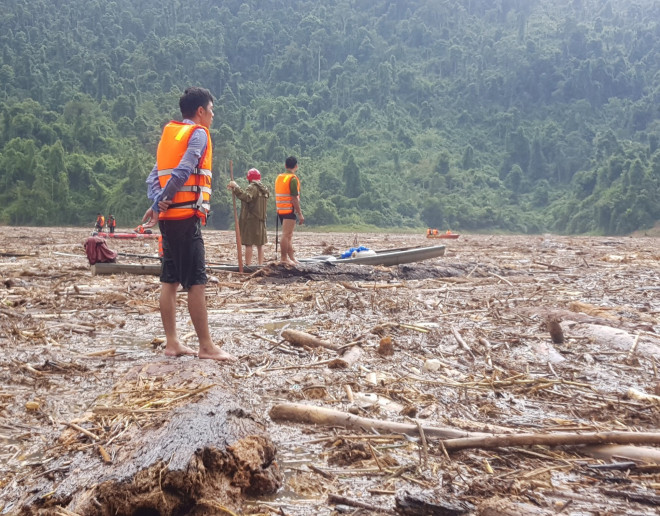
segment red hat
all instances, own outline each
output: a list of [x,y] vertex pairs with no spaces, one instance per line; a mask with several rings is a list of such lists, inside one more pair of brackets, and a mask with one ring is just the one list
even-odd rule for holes
[[259,171],[255,168],[251,168],[247,173],[247,180],[250,181],[254,181],[259,180],[261,179],[261,175]]

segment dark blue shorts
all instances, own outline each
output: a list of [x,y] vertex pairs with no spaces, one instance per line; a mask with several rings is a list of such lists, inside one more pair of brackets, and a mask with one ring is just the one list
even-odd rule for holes
[[281,223],[282,222],[286,219],[293,220],[297,220],[296,214],[293,212],[292,212],[288,214],[279,214],[278,212],[278,216]]
[[180,220],[159,220],[159,226],[163,239],[163,257],[160,281],[164,283],[179,283],[186,290],[195,285],[207,283],[205,256],[205,249],[201,231],[201,222],[198,216]]

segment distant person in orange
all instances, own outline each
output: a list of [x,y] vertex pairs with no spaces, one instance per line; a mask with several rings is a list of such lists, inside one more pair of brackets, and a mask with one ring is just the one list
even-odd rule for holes
[[105,219],[103,215],[99,212],[98,214],[97,212],[97,216],[95,224],[95,228],[97,232],[103,232],[103,229],[105,225]]
[[304,217],[301,210],[300,203],[300,192],[301,188],[300,181],[296,174],[298,167],[298,163],[296,157],[290,156],[285,160],[285,172],[281,174],[276,178],[275,187],[275,195],[276,199],[277,215],[282,226],[282,238],[280,243],[281,253],[281,264],[294,265],[298,263],[294,256],[294,251],[292,241],[294,229],[297,221],[299,225],[304,224]]
[[114,215],[110,214],[107,220],[107,225],[110,234],[114,234],[116,225],[116,221],[114,217]]

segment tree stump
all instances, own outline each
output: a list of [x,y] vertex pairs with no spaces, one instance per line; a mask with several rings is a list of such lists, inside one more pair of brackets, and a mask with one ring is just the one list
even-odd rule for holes
[[79,515],[190,514],[227,514],[231,507],[239,506],[242,496],[274,493],[282,485],[282,476],[275,460],[276,448],[266,434],[265,426],[240,406],[233,395],[221,382],[226,369],[211,361],[179,359],[163,359],[134,369],[108,393],[99,397],[89,413],[80,419],[69,423],[50,455],[56,456],[43,470],[54,471],[46,483],[44,471],[34,473],[38,491],[22,502],[17,514],[50,514],[58,506]]

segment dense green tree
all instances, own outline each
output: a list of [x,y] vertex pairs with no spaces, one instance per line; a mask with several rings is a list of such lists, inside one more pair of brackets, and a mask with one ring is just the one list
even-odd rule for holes
[[344,192],[347,197],[355,198],[360,196],[363,191],[363,184],[360,169],[355,162],[353,155],[349,154],[345,162],[343,169]]
[[[620,233],[653,225],[658,219],[658,128],[657,91],[660,5],[654,0],[606,3],[566,0],[527,0],[440,2],[417,0],[324,3],[313,0],[195,3],[183,7],[148,0],[81,3],[14,0],[5,5],[0,25],[0,222],[16,224],[87,224],[98,209],[113,209],[127,219],[139,217],[146,204],[144,179],[152,166],[162,125],[179,117],[177,99],[186,86],[200,83],[215,94],[213,215],[212,228],[232,225],[231,199],[222,188],[230,159],[237,171],[258,162],[261,171],[278,171],[287,155],[298,155],[303,163],[303,194],[311,225],[317,209],[320,217],[343,224],[411,227],[428,217],[467,229]],[[31,210],[24,199],[33,199],[40,206]]]

